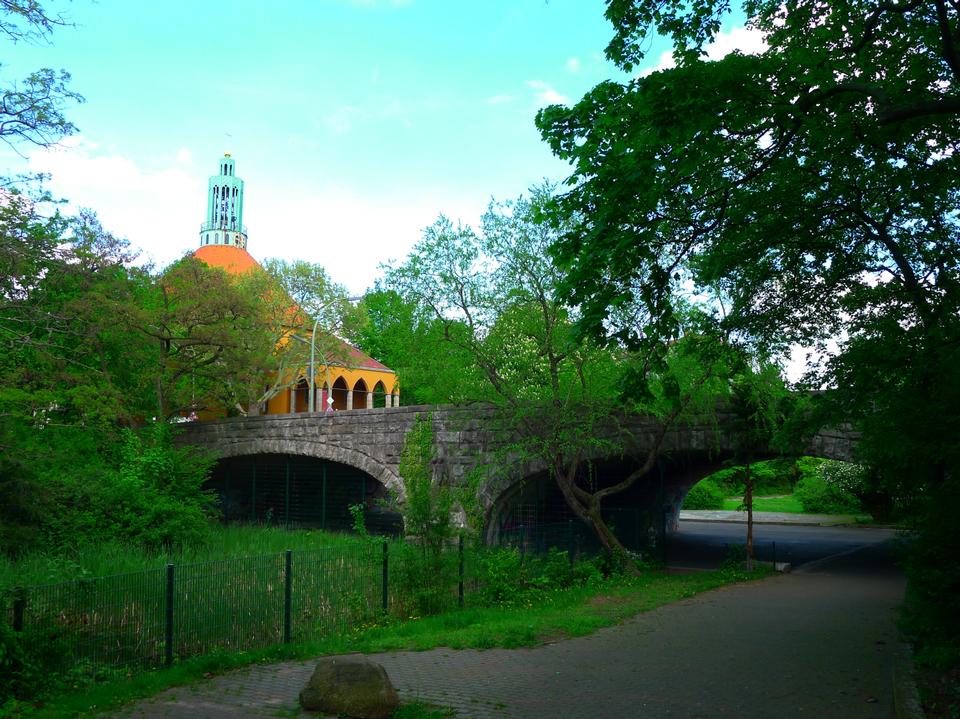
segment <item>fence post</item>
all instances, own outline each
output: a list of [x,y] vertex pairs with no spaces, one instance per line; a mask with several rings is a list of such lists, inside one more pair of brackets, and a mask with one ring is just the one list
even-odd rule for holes
[[291,615],[292,593],[292,550],[285,550],[285,576],[283,618],[283,643],[290,643],[291,639]]
[[13,611],[13,632],[23,632],[25,610],[26,606],[26,590],[22,587],[17,586],[14,590]]
[[167,667],[172,666],[173,662],[174,620],[174,563],[167,564],[166,583],[165,628],[165,663]]
[[573,526],[573,520],[568,518],[567,527],[567,546],[568,558],[570,566],[573,566],[574,562]]
[[776,547],[776,543],[774,540],[772,543],[772,561],[774,570],[776,570],[777,558]]
[[382,609],[385,614],[388,608],[388,581],[389,571],[388,567],[389,563],[388,554],[388,544],[385,540],[382,545],[383,548],[382,553]]
[[520,561],[522,565],[525,558],[525,525],[521,524],[519,527],[519,539]]
[[460,535],[458,539],[458,556],[459,560],[458,573],[458,606],[463,608],[464,604],[464,540],[463,535]]

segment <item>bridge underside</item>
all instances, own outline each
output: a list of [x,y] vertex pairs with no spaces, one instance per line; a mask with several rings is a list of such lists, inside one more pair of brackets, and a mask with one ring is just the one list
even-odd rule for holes
[[362,504],[367,528],[373,533],[396,534],[402,530],[402,517],[385,506],[388,496],[386,487],[362,470],[337,462],[305,456],[277,454],[258,454],[225,458],[216,463],[210,480],[203,487],[216,492],[224,521],[262,524],[287,527],[311,527],[344,531],[354,528],[349,506]]
[[[704,452],[684,452],[662,457],[653,470],[641,477],[627,490],[607,497],[602,504],[602,515],[623,545],[631,551],[650,552],[665,534],[675,529],[680,506],[689,489],[700,480],[723,467],[722,459]],[[488,542],[516,542],[544,544],[541,549],[551,546],[587,549],[597,542],[592,532],[570,509],[556,484],[547,472],[538,472],[513,485],[501,494],[489,511],[485,535]],[[577,481],[580,486],[590,492],[619,483],[639,466],[640,462],[627,458],[606,458],[585,463]]]

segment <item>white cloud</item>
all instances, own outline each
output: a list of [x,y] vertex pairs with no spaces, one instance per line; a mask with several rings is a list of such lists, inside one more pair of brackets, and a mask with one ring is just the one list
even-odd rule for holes
[[506,103],[512,100],[512,96],[505,94],[499,94],[487,98],[485,101],[486,104],[494,105]]
[[[390,196],[370,197],[360,189],[331,183],[293,194],[286,188],[263,187],[248,178],[252,194],[245,206],[245,221],[250,231],[248,249],[259,261],[271,256],[289,260],[300,259],[322,265],[336,282],[344,284],[352,295],[362,294],[381,273],[378,266],[391,260],[402,261],[422,235],[423,229],[433,223],[440,212],[468,224],[477,225],[486,203],[482,196],[466,200],[455,187],[439,187],[419,192],[399,190]],[[309,220],[291,209],[309,207]]]
[[[743,54],[758,54],[766,50],[768,46],[761,31],[752,28],[741,27],[725,32],[721,31],[705,49],[707,60],[718,60],[735,50],[739,50]],[[675,67],[675,63],[671,50],[661,54],[657,66],[642,71],[639,76],[644,77],[656,72]]]
[[[331,183],[297,191],[241,175],[249,188],[245,204],[244,223],[249,229],[249,250],[258,261],[270,257],[305,260],[322,264],[334,280],[346,285],[351,294],[362,294],[380,274],[379,265],[391,260],[403,260],[426,227],[434,222],[439,212],[476,226],[488,200],[481,195],[473,196],[454,186],[399,189],[389,197],[370,197],[361,189]],[[103,149],[79,136],[60,148],[36,151],[29,159],[31,171],[51,173],[50,192],[70,201],[64,212],[74,212],[83,206],[95,210],[106,228],[118,236],[126,237],[141,254],[141,262],[153,262],[159,269],[199,246],[199,231],[206,209],[208,172],[174,162],[178,152],[169,151],[167,165],[148,169],[126,157],[121,151]]]
[[178,163],[187,165],[192,164],[192,155],[190,151],[186,148],[179,148],[176,153],[175,158]]
[[571,57],[566,60],[565,66],[568,72],[573,74],[577,74],[582,70],[582,64],[580,58],[576,57]]
[[529,80],[526,85],[535,91],[535,99],[538,106],[543,106],[557,104],[569,104],[571,99],[560,93],[547,83],[539,80]]
[[[70,212],[85,207],[96,211],[105,228],[117,235],[129,239],[135,248],[141,250],[143,260],[165,265],[177,258],[185,251],[198,245],[199,226],[204,216],[206,199],[205,180],[184,168],[173,164],[155,169],[145,169],[117,152],[100,149],[97,144],[76,136],[62,147],[38,150],[29,157],[30,171],[50,173],[49,187],[52,193],[69,201],[66,211]],[[174,153],[175,161],[179,162],[182,149]]]

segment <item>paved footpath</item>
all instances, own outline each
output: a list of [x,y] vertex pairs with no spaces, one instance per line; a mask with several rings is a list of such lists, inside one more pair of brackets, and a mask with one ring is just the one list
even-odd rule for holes
[[[889,546],[880,546],[854,552],[789,575],[723,588],[645,614],[592,635],[529,649],[480,651],[441,649],[371,655],[384,666],[404,700],[416,700],[455,708],[458,717],[519,719],[625,717],[697,719],[711,717],[766,718],[891,718],[891,661],[897,645],[894,612],[903,595],[904,580],[890,563]],[[310,716],[297,710],[297,696],[313,668],[310,661],[253,667],[186,688],[174,689],[129,707],[116,716],[147,719],[245,718]]]

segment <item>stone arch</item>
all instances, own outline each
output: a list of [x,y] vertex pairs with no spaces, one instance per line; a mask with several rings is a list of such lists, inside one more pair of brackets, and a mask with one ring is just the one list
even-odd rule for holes
[[217,453],[218,459],[265,454],[279,454],[301,456],[332,461],[347,465],[365,472],[383,485],[402,503],[405,499],[405,491],[401,478],[394,471],[363,451],[315,440],[305,439],[253,439],[234,442],[220,448]]
[[[610,496],[603,505],[605,519],[610,523],[629,528],[630,536],[620,538],[631,549],[631,543],[641,544],[639,532],[645,532],[654,520],[658,526],[664,521],[668,531],[676,531],[680,506],[689,489],[705,477],[724,467],[724,460],[730,456],[728,451],[708,451],[694,450],[664,452],[653,469],[624,493]],[[545,464],[527,462],[500,473],[481,489],[481,503],[485,510],[484,534],[488,542],[494,542],[501,530],[521,521],[528,529],[537,522],[578,521],[549,477]],[[588,459],[585,472],[591,471],[588,467],[600,467],[600,473],[614,472],[612,476],[600,479],[601,483],[619,480],[616,472],[625,473],[640,464],[640,459],[621,456],[596,455]],[[547,502],[535,512],[528,506],[533,499],[531,495],[537,495],[537,500]]]

